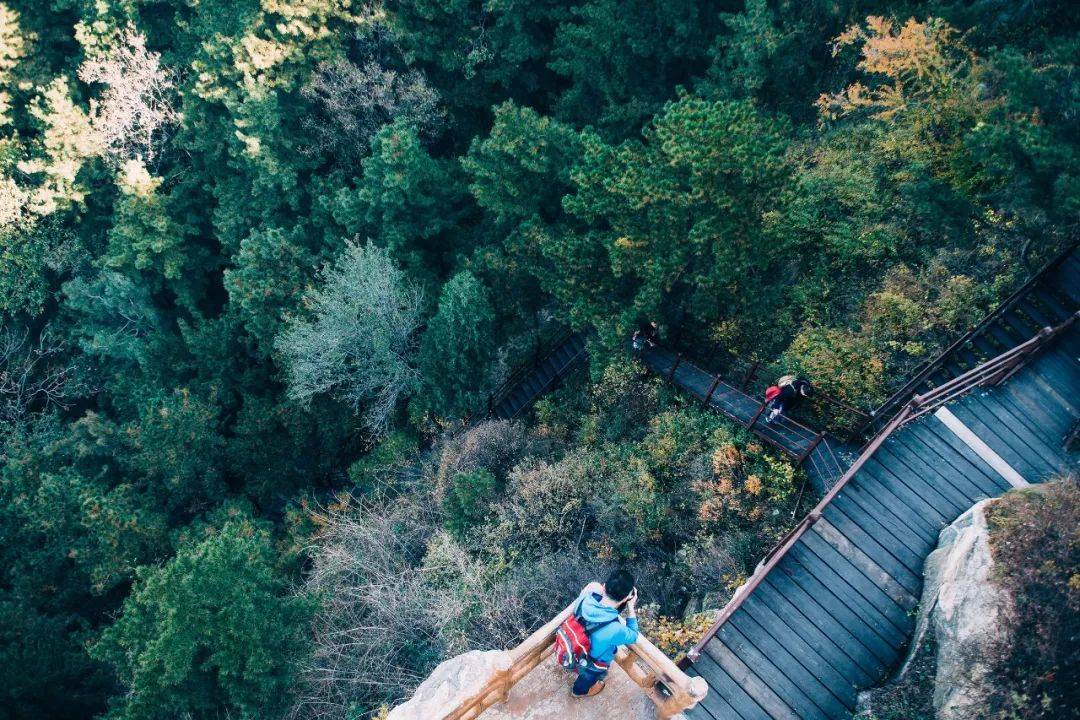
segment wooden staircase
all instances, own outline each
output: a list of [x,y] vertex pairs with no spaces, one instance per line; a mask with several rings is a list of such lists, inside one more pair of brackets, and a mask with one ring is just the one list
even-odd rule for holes
[[1080,246],[1073,245],[1045,265],[997,308],[966,334],[957,340],[939,356],[927,364],[877,409],[859,431],[871,434],[882,428],[889,418],[915,395],[932,389],[1031,337],[1044,327],[1055,327],[1067,319],[1080,305]]
[[[1056,286],[1072,303],[1053,309],[1062,322],[988,362],[975,365],[949,382],[941,381],[971,361],[972,349],[940,364],[930,391],[919,394],[894,415],[817,507],[766,558],[684,663],[689,675],[705,679],[711,691],[686,716],[692,720],[838,719],[852,717],[858,689],[879,683],[904,655],[921,591],[923,561],[936,545],[939,531],[978,501],[1077,467],[1063,443],[1080,417],[1080,329],[1076,321],[1076,284]],[[1044,289],[1015,304],[1017,313],[1046,312],[1063,298]],[[1002,343],[1013,336],[997,333],[1014,319],[1010,311],[986,327],[985,337]],[[1068,261],[1057,269],[1066,279],[1077,274],[1076,262]]]
[[561,381],[587,362],[586,339],[582,333],[567,332],[556,339],[538,361],[515,372],[497,389],[489,395],[486,416],[502,419],[514,419],[527,410],[543,395],[555,387]]

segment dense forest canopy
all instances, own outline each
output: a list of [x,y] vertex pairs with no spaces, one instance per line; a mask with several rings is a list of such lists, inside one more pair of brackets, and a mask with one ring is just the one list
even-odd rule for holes
[[[1,0],[0,20],[0,663],[5,679],[3,718],[367,717],[408,693],[438,659],[463,649],[504,644],[547,617],[582,583],[616,561],[635,567],[648,600],[674,623],[721,604],[798,511],[800,473],[744,432],[647,380],[626,354],[626,337],[642,321],[808,377],[846,402],[869,408],[1075,236],[1080,218],[1079,5],[1067,0],[722,0]],[[482,414],[488,393],[564,327],[589,333],[590,372],[540,401],[530,422],[461,424]]]

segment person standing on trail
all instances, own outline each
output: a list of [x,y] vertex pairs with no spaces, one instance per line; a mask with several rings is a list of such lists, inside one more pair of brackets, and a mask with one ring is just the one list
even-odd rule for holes
[[642,323],[632,336],[632,346],[635,351],[642,351],[647,344],[650,347],[655,347],[659,335],[657,323],[654,321],[647,323]]
[[812,396],[814,391],[810,382],[804,378],[789,375],[785,375],[778,379],[775,385],[766,390],[767,412],[765,419],[765,423],[771,423],[782,414],[795,408],[804,398]]
[[[588,639],[587,652],[578,660],[574,669],[577,674],[571,690],[572,696],[583,697],[596,695],[603,690],[611,663],[619,646],[632,644],[637,641],[639,633],[636,615],[637,593],[634,578],[629,572],[619,569],[611,573],[604,584],[592,583],[581,592],[573,617],[569,621],[576,620]],[[625,611],[625,620],[621,615]]]

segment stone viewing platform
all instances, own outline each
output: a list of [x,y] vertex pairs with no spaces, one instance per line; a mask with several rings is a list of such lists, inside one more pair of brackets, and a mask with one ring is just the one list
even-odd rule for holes
[[570,695],[571,674],[558,665],[552,657],[556,630],[575,608],[576,601],[510,651],[472,651],[441,663],[417,689],[412,698],[390,712],[386,720],[540,720],[548,718],[569,718],[575,720],[673,720],[705,698],[708,687],[703,679],[689,677],[643,635],[632,645],[620,648],[610,670],[604,690],[596,696],[580,698]]

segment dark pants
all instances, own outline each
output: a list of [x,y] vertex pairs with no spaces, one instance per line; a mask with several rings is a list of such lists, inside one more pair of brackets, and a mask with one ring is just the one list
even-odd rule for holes
[[582,696],[586,695],[593,686],[598,682],[605,679],[608,673],[607,669],[594,668],[590,663],[590,666],[579,668],[577,676],[573,685],[572,692],[575,695]]
[[780,394],[769,402],[767,406],[769,410],[777,410],[782,414],[786,414],[797,406],[801,397],[796,389],[791,385],[785,385],[780,388]]

